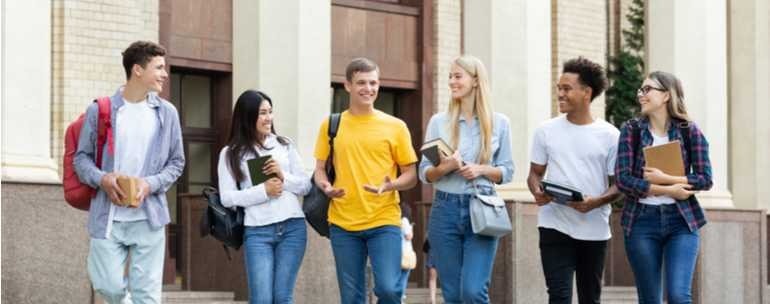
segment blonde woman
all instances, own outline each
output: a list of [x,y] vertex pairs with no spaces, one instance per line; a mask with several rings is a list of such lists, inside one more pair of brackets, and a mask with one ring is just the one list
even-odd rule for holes
[[452,99],[447,112],[434,114],[427,127],[426,141],[441,138],[455,151],[453,155],[443,158],[436,167],[423,155],[419,169],[419,177],[423,183],[433,183],[435,192],[429,223],[429,236],[433,260],[437,269],[444,299],[448,303],[489,303],[487,289],[498,242],[497,238],[473,234],[469,216],[469,202],[475,191],[485,194],[494,193],[494,184],[510,183],[514,170],[511,152],[509,119],[501,114],[492,112],[489,97],[489,83],[486,69],[480,60],[467,54],[456,59],[452,63],[449,79]]
[[[712,177],[707,142],[700,130],[687,115],[681,83],[673,74],[657,71],[649,74],[636,94],[640,104],[642,117],[630,120],[621,129],[616,168],[617,186],[626,196],[621,222],[624,229],[626,250],[635,278],[640,303],[662,303],[662,281],[666,284],[668,303],[692,303],[691,284],[699,247],[699,230],[706,222],[703,210],[694,195],[694,191],[711,189]],[[679,140],[685,167],[685,176],[671,176],[658,169],[646,166],[641,148],[663,144]],[[665,263],[665,274],[661,269]]]

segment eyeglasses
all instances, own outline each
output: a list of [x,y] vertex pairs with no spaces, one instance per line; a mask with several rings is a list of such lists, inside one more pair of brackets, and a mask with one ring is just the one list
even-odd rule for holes
[[650,92],[648,91],[654,90],[663,92],[667,91],[664,89],[655,87],[648,85],[644,85],[646,86],[643,86],[637,90],[637,95],[640,95],[643,96]]

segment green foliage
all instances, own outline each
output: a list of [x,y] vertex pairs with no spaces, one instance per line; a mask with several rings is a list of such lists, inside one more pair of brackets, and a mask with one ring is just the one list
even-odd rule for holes
[[626,17],[632,28],[621,31],[625,42],[623,47],[616,56],[609,57],[610,67],[608,73],[608,78],[610,82],[610,87],[606,93],[606,107],[605,114],[608,121],[618,127],[624,122],[638,114],[639,106],[636,99],[636,91],[642,83],[644,75],[644,63],[641,53],[644,47],[644,7],[643,0],[634,0],[629,8],[629,12]]

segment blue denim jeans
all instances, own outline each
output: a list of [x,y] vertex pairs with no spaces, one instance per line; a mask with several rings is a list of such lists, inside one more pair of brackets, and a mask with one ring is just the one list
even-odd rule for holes
[[[161,303],[162,280],[165,249],[165,229],[152,230],[147,220],[139,220],[141,221],[113,222],[109,239],[91,239],[89,254],[87,260],[88,272],[94,289],[103,296],[106,302],[111,304],[122,303],[126,300],[127,286],[130,290],[130,297],[133,303]],[[125,264],[130,253],[130,262],[128,280],[124,276]]]
[[634,274],[640,303],[661,303],[662,297],[662,268],[665,269],[665,281],[669,304],[692,303],[691,290],[692,280],[698,253],[699,241],[699,231],[691,231],[675,205],[664,205],[660,206],[642,205],[641,213],[632,227],[631,234],[625,238],[625,246],[628,258]]
[[365,303],[366,297],[366,291],[365,268],[368,255],[371,265],[374,278],[374,292],[380,304],[400,304],[403,291],[399,280],[402,274],[401,263],[402,248],[401,244],[402,240],[400,227],[394,226],[385,226],[359,231],[347,231],[335,225],[330,226],[330,239],[335,260],[338,281],[342,304],[358,304]]
[[[430,216],[428,231],[431,258],[437,269],[443,297],[447,304],[458,303],[489,303],[488,288],[498,242],[498,238],[473,234],[469,213],[469,203],[472,195],[466,194],[453,194],[440,191],[436,191],[435,197]],[[486,195],[492,191],[485,191]]]
[[244,233],[244,241],[246,265],[245,264],[248,281],[250,304],[293,303],[293,290],[299,269],[304,256],[307,241],[306,226],[303,218],[292,218],[282,222],[261,226],[247,226]]

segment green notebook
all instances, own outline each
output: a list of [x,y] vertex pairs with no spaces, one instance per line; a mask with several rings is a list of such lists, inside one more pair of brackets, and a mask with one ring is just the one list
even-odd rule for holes
[[265,165],[265,163],[271,159],[271,155],[265,155],[253,159],[247,160],[247,163],[252,183],[255,186],[260,184],[273,177],[278,177],[274,174],[267,175],[263,173],[263,168]]

